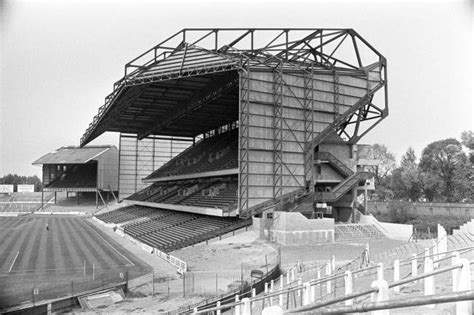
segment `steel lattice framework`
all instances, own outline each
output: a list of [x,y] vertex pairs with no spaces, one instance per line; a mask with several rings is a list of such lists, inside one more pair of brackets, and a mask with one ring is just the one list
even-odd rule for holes
[[[259,206],[250,202],[249,190],[251,142],[252,138],[251,105],[255,101],[254,96],[259,74],[271,73],[273,100],[269,102],[273,107],[271,128],[273,141],[272,200],[279,203],[288,193],[284,188],[289,177],[300,190],[312,190],[315,147],[330,135],[336,133],[349,143],[355,143],[388,115],[386,59],[353,29],[275,28],[198,28],[181,30],[124,65],[124,77],[115,83],[113,91],[106,99],[81,139],[81,145],[85,145],[105,131],[119,131],[137,134],[139,140],[151,135],[167,135],[191,137],[216,127],[217,122],[200,120],[201,126],[187,119],[191,112],[221,118],[221,124],[239,120],[239,208],[246,213],[257,211]],[[287,153],[285,148],[294,144],[297,152],[304,152],[304,171],[302,176],[298,175],[299,169],[285,161]],[[288,114],[287,102],[293,102],[301,107],[304,137],[300,137],[299,125]],[[330,101],[325,97],[324,102],[333,103],[330,109],[315,108],[318,93],[331,95]],[[317,110],[325,117],[324,128],[315,128],[318,119]],[[375,97],[377,91],[382,91],[384,95],[380,100]],[[351,95],[357,95],[357,101],[349,102]],[[227,104],[228,111],[222,112],[222,104]],[[347,77],[352,79],[355,83],[348,83]],[[331,119],[326,118],[328,113],[332,115]],[[181,89],[183,93],[172,92]],[[361,81],[367,83],[362,88]]]

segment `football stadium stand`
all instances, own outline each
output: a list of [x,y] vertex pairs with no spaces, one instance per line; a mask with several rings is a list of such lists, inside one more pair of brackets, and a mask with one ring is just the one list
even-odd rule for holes
[[234,129],[225,133],[219,134],[210,138],[204,139],[197,144],[188,148],[179,155],[145,178],[145,180],[151,180],[169,176],[210,172],[220,170],[237,168],[238,160],[238,130]]
[[165,252],[169,252],[214,238],[218,236],[247,226],[251,224],[251,220],[242,220],[237,218],[217,217],[191,213],[166,210],[141,206],[129,206],[98,215],[96,217],[106,223],[113,223],[119,225],[123,229],[124,233],[141,242]]

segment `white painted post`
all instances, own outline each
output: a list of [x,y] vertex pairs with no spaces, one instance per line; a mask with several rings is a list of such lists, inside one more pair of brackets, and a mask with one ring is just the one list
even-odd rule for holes
[[334,273],[336,269],[336,261],[335,256],[332,256],[331,260],[331,264],[332,270]]
[[[241,315],[241,308],[240,304],[239,304],[235,306],[234,311],[234,315]],[[235,301],[236,303],[240,301],[239,299],[239,295],[235,295]]]
[[[353,279],[352,272],[349,270],[348,270],[345,272],[344,281],[345,294],[346,296],[353,293]],[[348,306],[353,305],[353,299],[351,299],[345,301],[345,305]]]
[[294,282],[295,280],[295,268],[292,268],[291,271],[291,282]]
[[[462,264],[461,268],[457,270],[455,277],[453,277],[453,292],[466,291],[471,290],[471,275],[470,264],[469,260],[465,258],[461,258],[457,259],[453,259],[453,263],[458,264]],[[461,301],[456,303],[456,315],[465,314],[472,314],[472,301]]]
[[[280,292],[282,292],[284,284],[284,279],[283,275],[280,275],[280,284],[279,289],[280,287]],[[282,306],[283,306],[283,293],[280,293],[279,296],[279,305]]]
[[286,277],[286,284],[289,285],[291,281],[290,280],[290,271],[288,271]]
[[305,306],[311,304],[312,300],[312,294],[311,290],[312,286],[311,286],[310,282],[306,282],[304,283],[303,300],[303,306]]
[[[438,244],[436,241],[434,245],[432,252],[433,250],[433,258],[431,259],[432,261],[435,260],[439,259],[438,252]],[[439,262],[435,262],[433,266],[434,268],[438,268],[439,266]]]
[[[372,293],[371,298],[372,302],[380,302],[388,300],[388,283],[384,280],[377,280],[372,282],[371,287],[374,288],[378,288],[378,292],[376,293]],[[381,310],[373,311],[369,314],[374,315],[387,315],[391,314],[389,309],[384,309],[386,310]]]
[[272,307],[267,307],[262,310],[262,315],[283,315],[283,309],[279,306],[270,306]]
[[[432,276],[424,278],[424,295],[433,295],[434,293],[434,276]],[[425,274],[433,271],[433,262],[432,258],[426,257],[424,261],[424,272]]]
[[383,280],[384,278],[384,267],[383,263],[378,263],[377,270],[377,280]]
[[[400,263],[398,259],[397,258],[394,262],[393,270],[394,274],[393,281],[395,282],[400,280]],[[394,292],[398,292],[400,291],[400,287],[399,286],[395,286],[397,287],[394,287]]]
[[314,303],[316,300],[316,287],[315,285],[311,285],[310,287],[311,303]]
[[[272,279],[270,283],[270,293],[274,292],[274,280]],[[270,304],[271,307],[273,304],[273,297],[271,297],[269,298]]]
[[[412,277],[417,276],[417,267],[418,269],[417,262],[417,257],[416,259],[417,255],[416,254],[412,254],[411,269],[411,275]],[[418,281],[414,281],[415,284]]]
[[[268,282],[265,282],[264,287],[264,294],[267,295],[269,291],[269,289]],[[268,299],[264,299],[264,306],[266,303],[265,301]]]
[[252,298],[256,296],[256,289],[254,288],[252,288],[251,296]]
[[300,279],[302,278],[298,279],[298,283],[297,284],[299,288],[297,291],[297,295],[298,297],[301,296],[302,292],[302,279]]
[[193,314],[197,314],[198,312],[198,310],[196,306],[193,310]]
[[[327,263],[326,266],[326,276],[329,277],[331,276],[331,267],[330,263]],[[326,288],[327,294],[330,294],[331,292],[331,281],[329,280],[327,281],[326,282]]]
[[242,315],[251,315],[250,299],[248,298],[243,298],[242,301],[243,305],[242,306]]
[[[216,307],[220,307],[221,306],[221,302],[219,301],[217,301],[216,306]],[[221,311],[219,308],[216,313],[216,315],[221,315]]]

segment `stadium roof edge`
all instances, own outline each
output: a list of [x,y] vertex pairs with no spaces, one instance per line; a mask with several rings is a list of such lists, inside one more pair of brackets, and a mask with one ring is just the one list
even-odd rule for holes
[[97,158],[106,152],[111,149],[117,150],[116,146],[112,145],[95,145],[91,146],[87,146],[83,147],[75,146],[67,146],[61,147],[55,150],[44,155],[38,159],[33,162],[32,165],[57,164],[83,164],[88,162]]
[[[165,135],[173,134],[171,130],[164,133],[154,133],[154,123],[160,122],[167,116],[162,113],[153,112],[160,104],[152,103],[156,108],[150,109],[151,121],[142,121],[141,129],[136,126],[135,130],[122,128],[129,125],[124,122],[113,124],[121,119],[121,112],[147,91],[166,81],[183,82],[185,86],[190,79],[206,76],[215,76],[226,71],[241,69],[243,64],[250,60],[273,69],[280,62],[304,70],[315,67],[327,73],[338,71],[364,72],[374,61],[384,65],[387,60],[352,28],[184,28],[125,64],[124,75],[120,80],[114,83],[114,90],[107,97],[83,135],[80,142],[81,147],[107,131],[115,131],[135,133],[142,137],[148,134]],[[341,50],[347,49],[346,45],[353,55],[350,61],[345,59],[344,52],[340,55]],[[372,54],[373,62],[368,62],[361,54]],[[149,110],[143,104],[140,110]],[[180,136],[193,136],[189,133]],[[205,82],[203,87],[207,87],[209,83]],[[223,36],[226,42],[222,43]],[[193,100],[189,97],[188,102]]]

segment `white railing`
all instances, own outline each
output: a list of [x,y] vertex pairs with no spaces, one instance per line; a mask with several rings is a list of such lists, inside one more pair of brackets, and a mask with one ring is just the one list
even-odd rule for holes
[[[471,271],[470,267],[473,262],[459,256],[474,249],[472,246],[446,251],[447,236],[443,227],[438,226],[438,238],[433,246],[425,249],[423,253],[415,253],[409,258],[402,260],[395,260],[389,268],[385,269],[383,263],[357,270],[336,271],[334,258],[324,264],[322,268],[326,271],[325,277],[320,277],[321,266],[318,270],[318,278],[302,283],[302,279],[296,279],[294,274],[298,267],[294,267],[287,272],[285,285],[285,276],[281,274],[278,290],[273,281],[265,284],[265,291],[263,295],[240,299],[237,294],[234,303],[222,305],[217,302],[216,307],[198,310],[193,313],[198,314],[212,311],[219,315],[223,309],[233,309],[235,315],[243,315],[258,314],[254,310],[256,305],[261,305],[259,314],[275,314],[307,312],[316,310],[323,307],[334,306],[328,312],[335,313],[347,313],[374,310],[387,310],[392,308],[452,302],[456,303],[456,314],[471,314],[474,291],[471,291]],[[399,293],[400,286],[415,283],[423,280],[423,296],[404,298],[388,299],[390,288]],[[370,288],[363,291],[353,292],[355,274],[361,274],[376,270],[376,278],[372,282]],[[435,276],[452,272],[452,293],[435,294]],[[339,279],[343,279],[344,285],[344,294],[336,297],[335,282]],[[411,272],[401,280],[400,273],[400,266],[411,265]],[[362,309],[360,302],[354,303],[356,299],[371,294],[371,302],[364,302]],[[389,283],[385,278],[385,270],[393,269],[393,281]],[[317,302],[317,286],[321,292],[325,286],[326,300],[321,301],[322,293]],[[292,309],[288,308],[288,301],[292,297],[295,302],[299,301],[299,306]],[[451,259],[450,266],[440,267],[440,263]],[[418,267],[420,261],[423,266],[423,273],[418,276]],[[284,304],[284,298],[288,299],[286,308]],[[344,306],[337,304],[344,302]],[[334,286],[330,283],[334,281]]]

